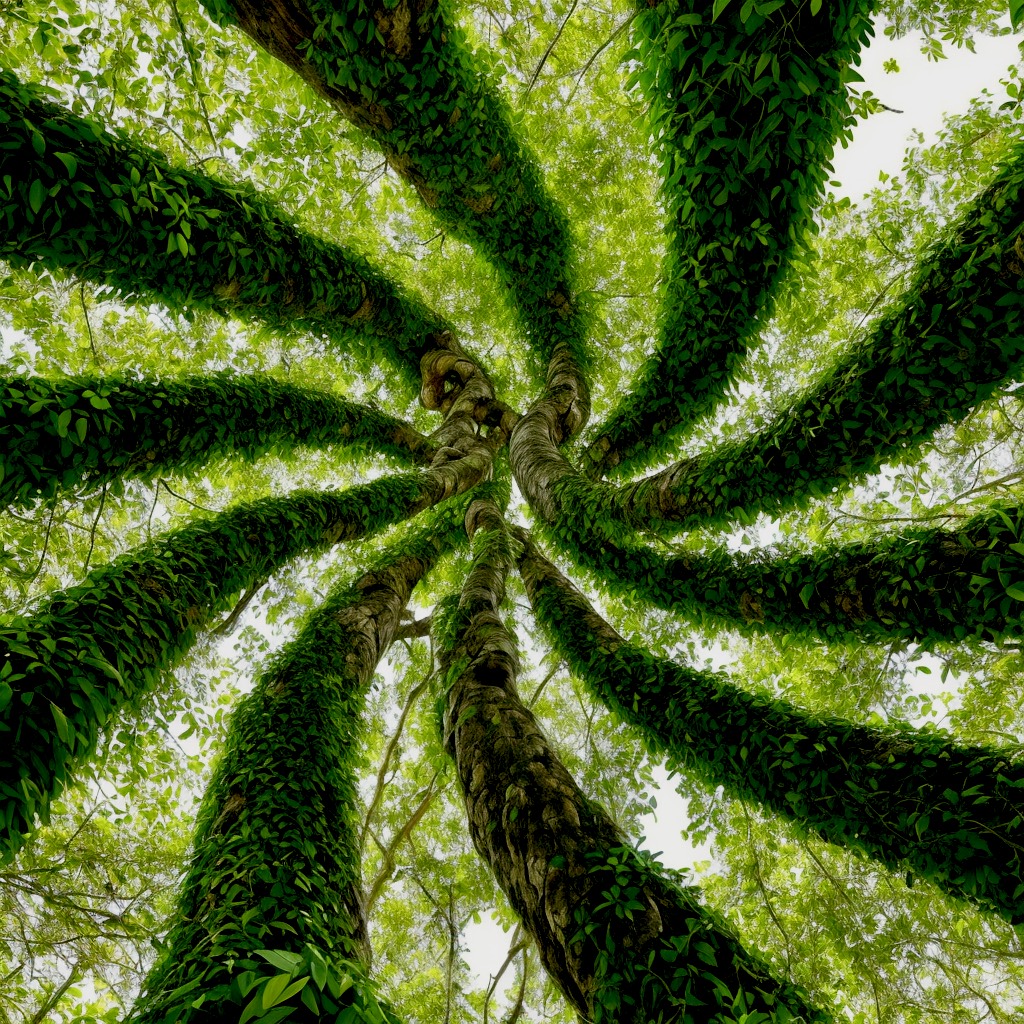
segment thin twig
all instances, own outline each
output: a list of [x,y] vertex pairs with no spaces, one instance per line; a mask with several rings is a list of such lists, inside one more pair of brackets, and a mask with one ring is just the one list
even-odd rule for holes
[[98,525],[103,512],[107,493],[107,484],[104,482],[101,492],[98,509],[90,533],[90,541],[88,550],[83,569],[83,573],[87,573],[88,571],[94,547]]
[[525,105],[540,75],[542,70],[578,5],[579,0],[572,0],[569,11],[549,43],[536,68],[519,103],[520,109]]
[[90,350],[97,367],[102,367],[103,361],[99,355],[96,345],[85,295],[85,284],[83,281],[79,290],[79,296],[88,333]]
[[638,12],[633,12],[621,24],[614,29],[611,35],[595,52],[587,62],[580,73],[572,90],[565,102],[567,108],[571,103],[583,80],[600,55],[616,40],[619,35],[631,25]]

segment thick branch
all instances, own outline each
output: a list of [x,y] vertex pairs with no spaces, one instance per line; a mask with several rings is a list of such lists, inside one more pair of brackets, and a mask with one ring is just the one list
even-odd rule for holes
[[[450,509],[410,535],[366,573],[336,589],[263,673],[233,716],[224,751],[200,809],[193,857],[163,954],[147,980],[145,993],[129,1019],[135,1024],[163,1021],[165,1014],[206,995],[195,1024],[213,1024],[237,1013],[257,987],[239,993],[240,976],[254,957],[266,976],[280,974],[281,964],[259,962],[259,949],[295,956],[294,977],[308,976],[315,986],[310,992],[326,1013],[332,993],[309,962],[314,954],[341,979],[369,969],[370,953],[362,896],[357,789],[358,743],[367,689],[380,657],[389,646],[413,589],[440,554],[459,543],[460,509]],[[294,990],[282,1005],[308,1005]]]
[[1019,508],[993,508],[952,529],[915,529],[865,542],[822,547],[809,554],[772,550],[744,555],[720,547],[706,553],[665,557],[649,547],[623,540],[621,524],[561,508],[549,535],[574,558],[577,564],[597,574],[616,594],[647,599],[654,605],[695,619],[752,632],[784,630],[836,639],[912,640],[917,642],[956,641],[970,637],[998,641],[1021,637],[1024,593],[1016,584],[1024,578],[1024,518]]
[[280,455],[300,447],[353,446],[368,453],[383,452],[411,464],[428,465],[435,453],[432,443],[406,423],[371,408],[345,401],[329,393],[298,387],[266,376],[217,375],[151,380],[121,377],[11,378],[0,381],[0,448],[4,472],[0,482],[0,505],[27,506],[60,490],[83,486],[94,488],[124,477],[151,479],[171,471],[185,473],[223,454],[252,459],[270,451]]
[[0,722],[9,741],[0,748],[0,845],[6,858],[19,848],[38,816],[46,821],[50,801],[63,789],[75,768],[95,752],[99,731],[123,705],[139,699],[188,648],[200,630],[229,607],[237,594],[301,554],[360,537],[410,517],[476,485],[491,472],[493,441],[472,437],[459,450],[443,449],[434,468],[422,473],[383,479],[338,493],[302,494],[250,503],[172,533],[91,574],[79,585],[54,596],[30,618],[17,617],[0,630]]
[[287,332],[303,330],[326,338],[341,352],[358,356],[367,366],[384,358],[400,370],[407,387],[417,386],[420,357],[433,346],[432,336],[449,329],[442,319],[395,285],[358,253],[299,231],[281,212],[247,186],[226,184],[170,165],[161,157],[37,97],[5,70],[0,73],[0,182],[10,176],[9,198],[0,205],[6,224],[0,243],[0,257],[21,265],[37,262],[119,290],[126,297],[156,298],[176,310],[211,308]]
[[991,186],[977,198],[949,237],[922,261],[915,281],[901,303],[882,316],[867,339],[859,341],[819,385],[776,417],[766,429],[619,489],[605,488],[601,501],[609,513],[641,528],[668,524],[674,530],[797,507],[855,481],[931,437],[937,428],[961,418],[1024,367],[1024,147],[1018,144]]
[[582,794],[516,693],[517,646],[500,619],[500,604],[514,553],[496,504],[476,501],[467,513],[467,531],[474,535],[475,560],[457,607],[449,603],[436,632],[446,688],[443,718],[445,744],[456,765],[474,845],[488,863],[537,946],[542,964],[576,1010],[588,1020],[625,1022],[675,1018],[684,1005],[706,1005],[708,1014],[761,1010],[769,1021],[789,1019],[787,1013],[804,1013],[808,1020],[824,1020],[792,987],[775,981],[697,901],[692,891],[673,886],[630,847],[609,817]]
[[477,247],[494,264],[526,327],[525,338],[545,365],[558,345],[568,345],[582,362],[587,321],[576,301],[569,226],[564,214],[546,191],[535,159],[518,138],[504,104],[480,71],[459,28],[446,21],[442,7],[431,0],[344,2],[321,6],[313,0],[204,0],[208,11],[221,23],[237,25],[264,49],[294,70],[347,119],[370,136],[382,148],[390,166],[416,190],[421,200],[451,233]]
[[847,68],[859,62],[859,51],[869,38],[873,0],[827,3],[814,14],[809,4],[787,4],[766,17],[734,3],[715,19],[702,0],[670,0],[655,5],[641,4],[633,27],[642,70],[637,74],[651,107],[653,130],[660,151],[669,217],[664,293],[658,347],[584,454],[588,475],[641,469],[670,451],[680,431],[713,410],[723,399],[748,346],[756,342],[773,309],[775,299],[813,229],[812,213],[822,193],[836,140],[851,138]]
[[620,638],[562,574],[527,541],[519,567],[536,614],[572,668],[619,717],[638,728],[652,748],[735,797],[755,801],[832,841],[863,852],[899,872],[911,869],[953,895],[970,900],[1016,924],[1024,922],[1024,898],[1019,889],[1024,860],[1024,760],[1020,748],[998,749],[959,746],[948,734],[899,726],[875,729],[804,712],[786,702],[742,690],[721,674],[695,671],[654,656]]

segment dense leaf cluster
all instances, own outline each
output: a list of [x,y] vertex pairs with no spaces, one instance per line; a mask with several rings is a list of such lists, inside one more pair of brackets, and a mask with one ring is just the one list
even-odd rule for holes
[[137,701],[186,650],[217,613],[226,610],[239,592],[264,579],[296,556],[373,532],[407,516],[422,503],[422,492],[416,476],[388,478],[337,493],[301,493],[240,506],[166,535],[117,561],[93,571],[82,583],[55,595],[33,614],[6,620],[0,628],[4,664],[0,668],[0,726],[7,740],[0,758],[0,837],[5,858],[19,848],[39,817],[45,821],[51,800],[65,788],[77,765],[94,753],[100,732],[120,707]]
[[0,78],[2,140],[0,144],[0,223],[4,227],[0,255],[17,266],[38,261],[113,288],[128,298],[157,298],[176,310],[213,309],[263,323],[283,332],[305,330],[325,339],[340,352],[359,356],[364,367],[382,358],[400,370],[407,386],[418,386],[419,359],[431,335],[447,327],[356,252],[300,231],[268,200],[244,185],[222,183],[184,168],[173,168],[164,158],[44,100],[5,70]]
[[649,102],[651,130],[658,147],[668,216],[664,290],[657,348],[596,435],[586,454],[593,472],[642,470],[668,451],[680,432],[721,403],[745,352],[771,317],[775,298],[805,254],[835,143],[849,141],[853,121],[847,84],[860,78],[853,69],[870,34],[873,0],[842,0],[817,8],[768,2],[724,5],[724,15],[709,19],[703,3],[646,5],[636,18],[633,83]]
[[448,502],[388,550],[356,580],[344,579],[305,622],[296,637],[263,668],[253,690],[234,710],[226,744],[199,811],[191,866],[181,892],[176,922],[131,1019],[134,1024],[221,1021],[230,1013],[271,1024],[287,1016],[296,1021],[396,1021],[395,1016],[379,1005],[368,982],[369,944],[363,913],[359,864],[358,761],[366,692],[376,660],[363,649],[369,638],[352,624],[381,615],[380,591],[388,588],[390,572],[405,585],[392,599],[400,611],[412,588],[439,557],[465,541],[462,525],[468,498]]

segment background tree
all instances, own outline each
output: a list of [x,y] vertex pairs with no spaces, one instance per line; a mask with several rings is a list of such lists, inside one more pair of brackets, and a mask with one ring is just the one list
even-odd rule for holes
[[[131,1019],[349,1019],[353,1015],[451,1021],[471,1016],[741,1019],[1009,1019],[1020,1010],[1019,710],[1020,534],[1015,385],[1022,347],[1019,77],[950,121],[936,146],[909,150],[902,175],[861,209],[824,192],[830,149],[876,101],[849,93],[870,3],[474,6],[216,3],[6,4],[0,115],[3,390],[3,725],[15,741],[0,759],[4,846],[1,1012],[12,1020],[123,1019],[153,961],[149,938],[167,935]],[[655,766],[645,748],[680,773],[691,842],[713,841],[700,896],[626,840],[643,835]],[[999,28],[997,4],[888,5],[895,28],[922,28],[931,53]],[[491,906],[509,942],[482,985],[465,959]],[[196,801],[224,736],[180,903],[173,902]],[[532,538],[503,525],[512,474],[527,505],[505,515],[535,529]],[[551,556],[593,599],[569,591]]]

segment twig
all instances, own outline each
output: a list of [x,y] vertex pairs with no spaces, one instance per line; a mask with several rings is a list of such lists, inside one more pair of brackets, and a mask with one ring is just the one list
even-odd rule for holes
[[102,488],[100,498],[98,509],[90,533],[90,541],[88,550],[83,569],[83,573],[87,573],[88,571],[94,547],[98,525],[103,512],[107,493],[107,484],[105,483]]
[[536,83],[543,68],[578,5],[579,0],[573,0],[569,10],[555,34],[552,38],[533,73],[532,77],[519,103],[520,109],[525,105],[533,88]]
[[100,357],[96,347],[95,340],[86,300],[85,291],[85,284],[83,280],[79,290],[79,296],[88,333],[90,350],[97,367],[102,367],[103,361]]

